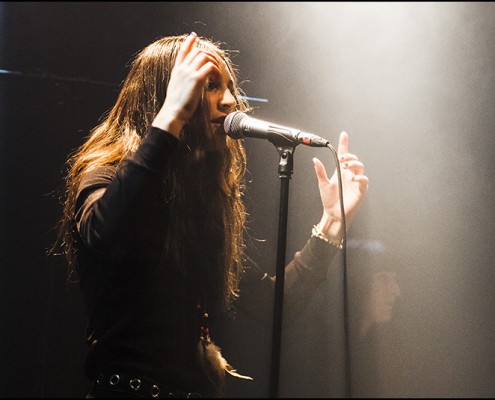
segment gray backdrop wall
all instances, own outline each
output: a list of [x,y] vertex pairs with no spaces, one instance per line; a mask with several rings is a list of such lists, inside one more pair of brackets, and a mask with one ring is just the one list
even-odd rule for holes
[[[494,234],[495,4],[490,2],[393,3],[253,2],[138,2],[1,2],[0,7],[0,70],[24,72],[23,76],[4,72],[0,76],[0,266],[0,397],[84,397],[89,384],[82,375],[85,317],[77,287],[66,287],[64,259],[44,255],[55,238],[55,227],[61,211],[57,198],[63,188],[64,162],[115,99],[132,55],[158,37],[193,32],[225,42],[230,49],[239,51],[235,58],[248,95],[269,100],[254,103],[256,117],[313,132],[337,144],[339,131],[346,130],[350,137],[350,149],[364,161],[370,181],[369,193],[349,233],[349,304],[352,312],[350,338],[352,394],[357,396],[400,397],[493,397],[495,393]],[[334,267],[327,282],[316,288],[307,309],[294,326],[284,326],[279,395],[286,397],[332,397],[342,395],[345,385],[344,360],[342,266]],[[250,254],[269,273],[275,272],[279,196],[278,155],[271,143],[247,138],[249,178]],[[230,397],[268,397],[272,330],[238,314],[234,321],[227,321],[219,339],[225,355],[241,372],[255,377],[253,382],[229,380]],[[321,213],[311,157],[318,156],[332,173],[334,166],[330,151],[299,146],[295,153],[294,173],[290,183],[288,258],[304,244]],[[370,333],[360,336],[361,303],[369,301],[367,286],[373,282],[387,292],[386,275],[376,275],[374,269],[393,273],[394,294],[389,296],[387,316],[372,325]]]

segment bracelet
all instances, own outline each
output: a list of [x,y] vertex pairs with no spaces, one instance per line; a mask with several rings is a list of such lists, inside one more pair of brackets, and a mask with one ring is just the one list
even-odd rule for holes
[[340,249],[344,248],[343,247],[343,238],[339,241],[335,241],[328,238],[322,233],[317,225],[313,225],[311,237],[315,237],[320,239]]

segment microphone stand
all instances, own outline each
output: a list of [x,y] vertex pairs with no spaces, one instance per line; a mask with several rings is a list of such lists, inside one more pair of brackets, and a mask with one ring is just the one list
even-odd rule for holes
[[286,264],[285,260],[286,250],[288,205],[289,191],[289,181],[293,172],[293,155],[296,144],[292,143],[290,145],[277,145],[276,140],[269,139],[276,146],[280,157],[278,170],[281,183],[278,236],[276,275],[274,302],[273,327],[272,342],[272,362],[271,367],[270,398],[274,398],[278,397],[281,343],[282,323],[284,292],[285,268]]

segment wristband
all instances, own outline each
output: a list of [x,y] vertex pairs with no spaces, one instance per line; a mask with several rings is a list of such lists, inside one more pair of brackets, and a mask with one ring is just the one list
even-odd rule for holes
[[320,239],[340,249],[344,248],[343,247],[343,238],[339,241],[332,240],[328,238],[322,233],[317,225],[313,225],[311,237],[315,237]]

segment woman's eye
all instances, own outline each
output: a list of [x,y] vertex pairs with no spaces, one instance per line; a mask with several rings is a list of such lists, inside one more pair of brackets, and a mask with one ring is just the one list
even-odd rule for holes
[[215,80],[208,80],[207,85],[207,90],[213,90],[218,88],[219,86],[219,82]]

